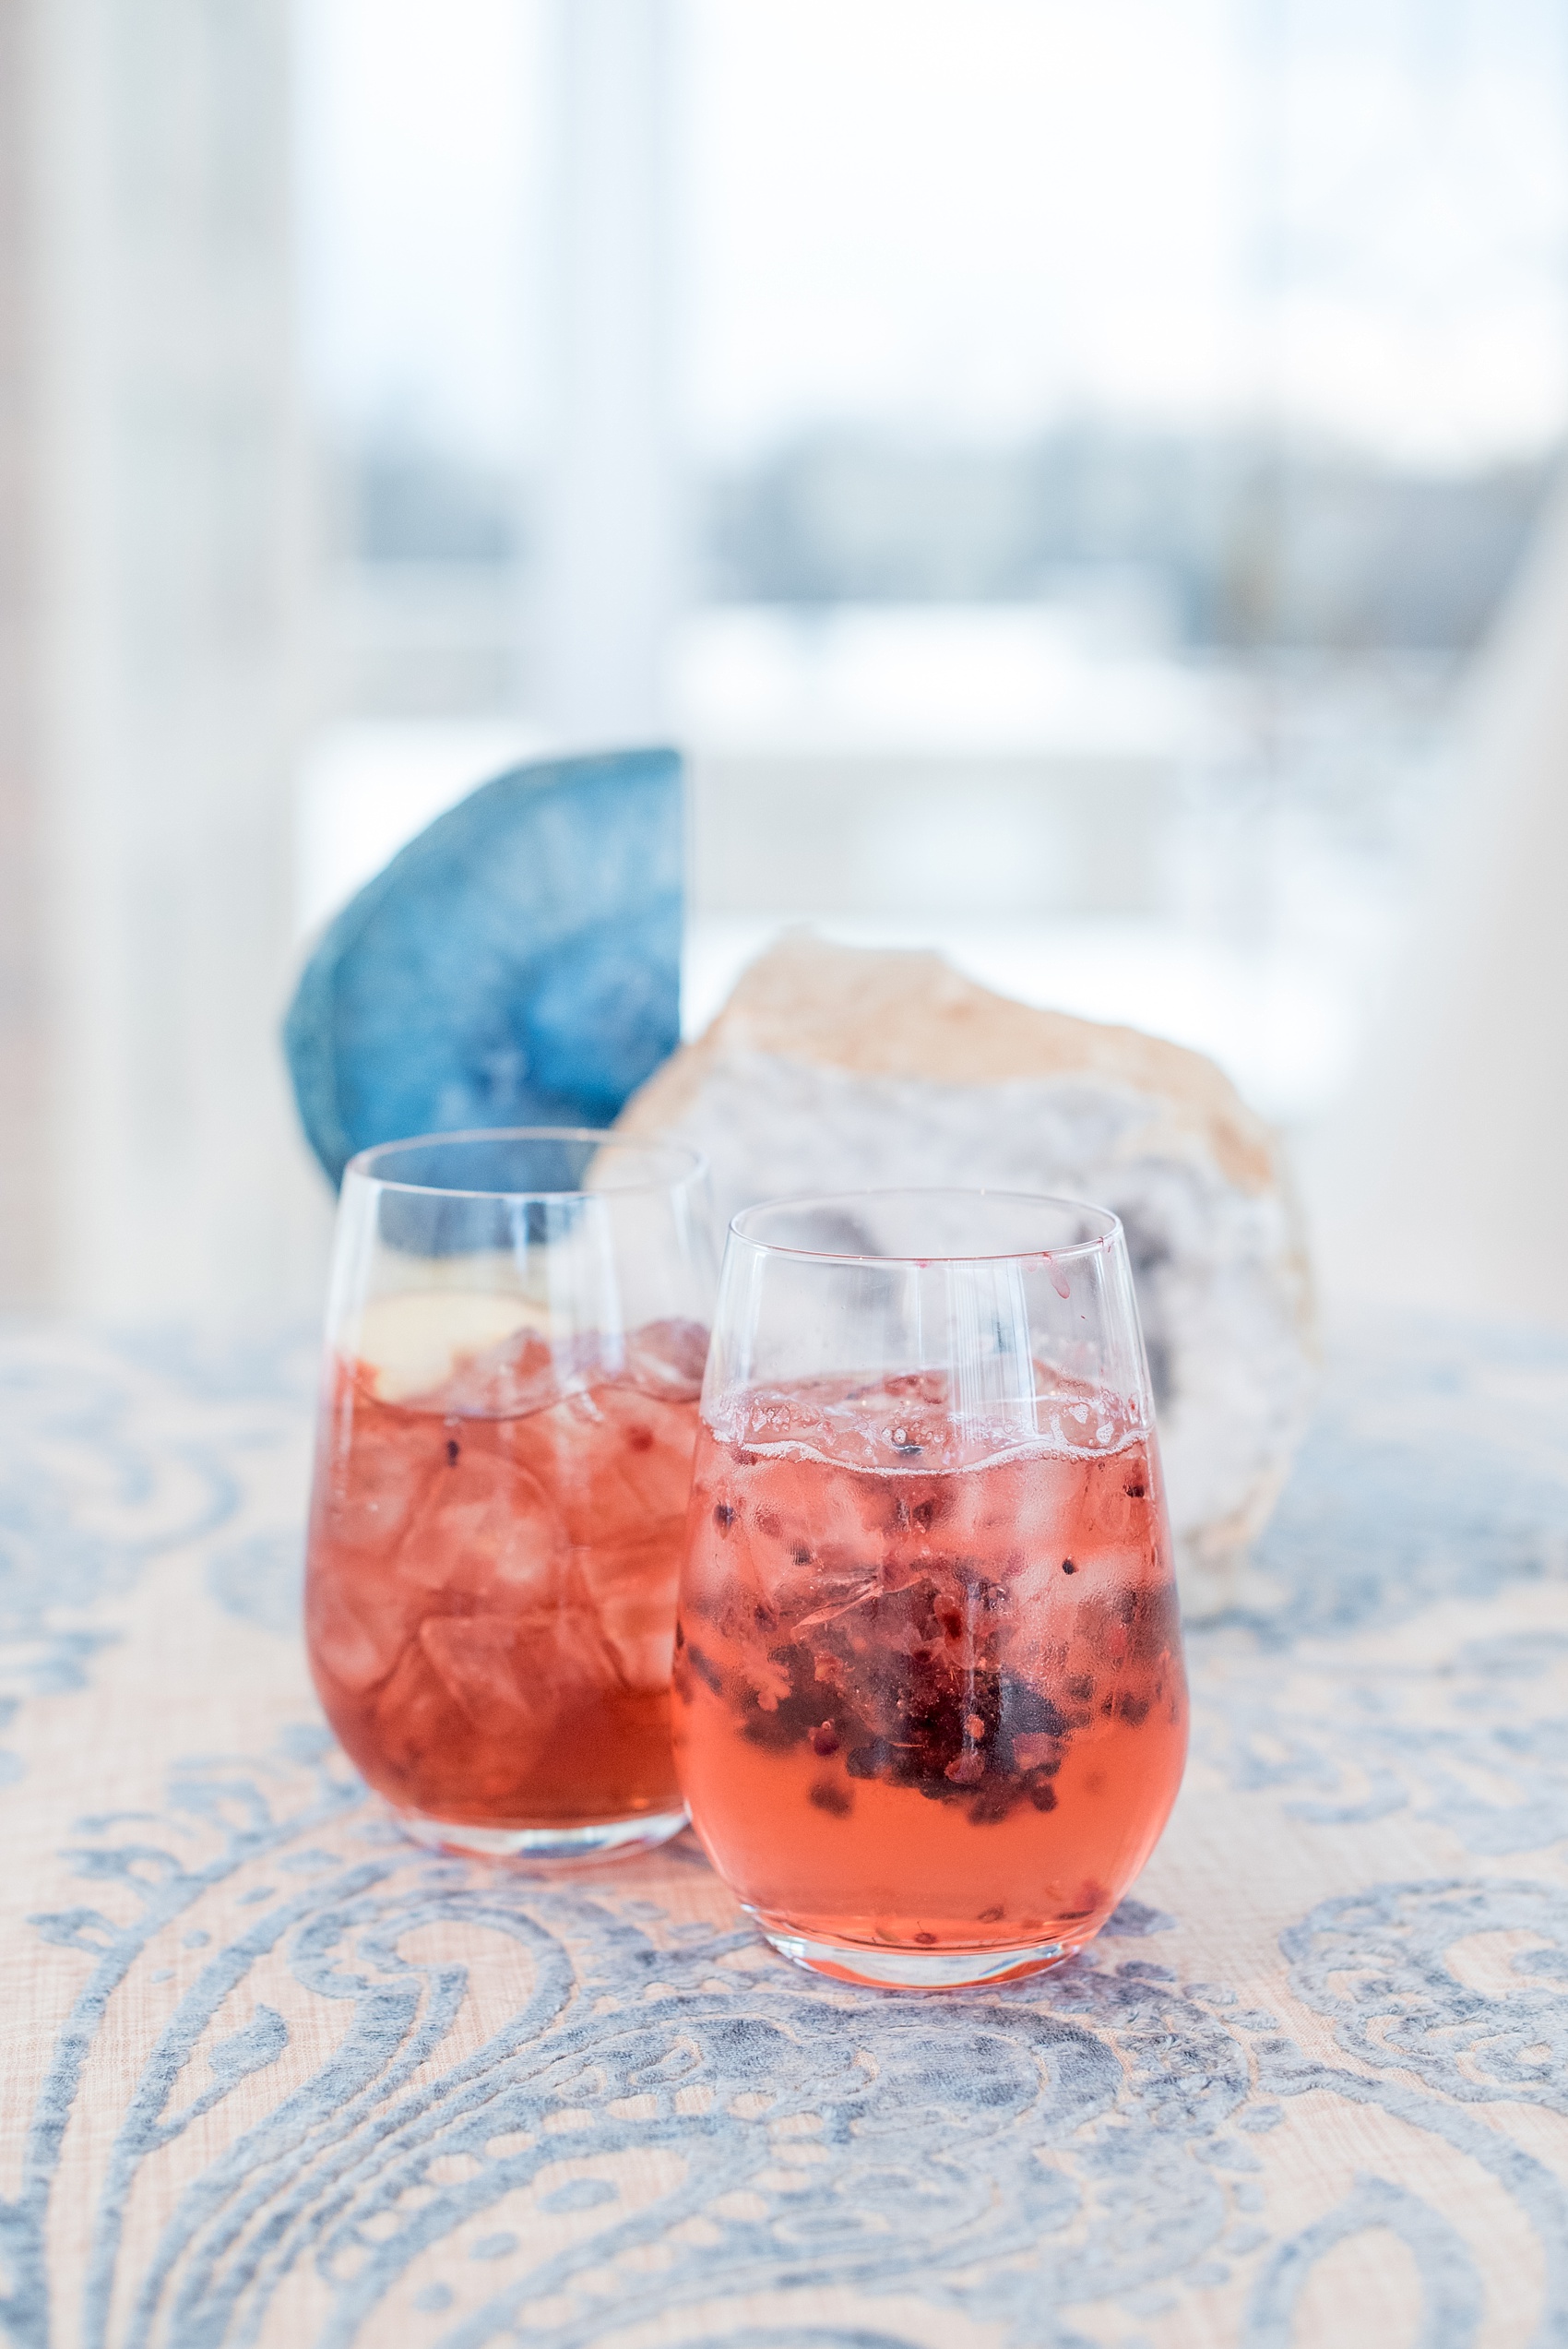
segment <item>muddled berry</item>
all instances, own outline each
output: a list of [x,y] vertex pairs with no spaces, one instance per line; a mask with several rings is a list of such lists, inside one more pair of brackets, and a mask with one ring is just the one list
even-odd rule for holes
[[768,1663],[773,1672],[782,1676],[787,1686],[779,1695],[770,1688],[765,1700],[754,1689],[748,1694],[742,1733],[749,1741],[773,1751],[785,1751],[806,1739],[823,1719],[823,1693],[815,1685],[815,1664],[812,1650],[802,1642],[794,1642],[768,1651]]
[[[1080,1799],[1135,1763],[1139,1738],[1163,1733],[1168,1699],[1179,1689],[1180,1653],[1160,1520],[1115,1511],[1112,1497],[1152,1496],[1152,1472],[1124,1453],[1088,1461],[1053,1520],[1028,1491],[1028,1508],[991,1509],[985,1488],[886,1455],[891,1445],[916,1449],[926,1434],[923,1385],[912,1382],[907,1401],[866,1423],[878,1442],[846,1490],[854,1507],[807,1511],[808,1477],[830,1483],[839,1471],[790,1457],[751,1465],[714,1516],[720,1532],[743,1519],[742,1547],[760,1532],[772,1539],[743,1561],[696,1556],[690,1574],[717,1577],[710,1616],[684,1611],[698,1638],[722,1661],[731,1736],[790,1759],[793,1825],[781,1814],[776,1826],[809,1857],[814,1834],[830,1875],[851,1850],[880,1882],[885,1819],[913,1809],[893,1799],[906,1791],[940,1809],[913,1815],[909,1833],[970,1834],[977,1861],[968,1878],[981,1942],[1012,1914],[1013,1900],[993,1890],[1014,1866],[1042,1866],[1055,1914],[1079,1870],[1074,1861],[1113,1830],[1100,1806]],[[1085,1576],[1085,1592],[1054,1609],[1048,1600],[1052,1549],[1056,1573]],[[716,1776],[711,1799],[746,1812],[753,1799],[740,1777],[731,1788]],[[1137,1526],[1136,1556],[1107,1546],[1116,1527]],[[711,1735],[701,1699],[691,1722],[694,1743]],[[913,1883],[894,1904],[920,1914]],[[859,1802],[861,1783],[875,1783],[877,1797]]]
[[722,1694],[722,1676],[720,1672],[695,1644],[687,1649],[688,1661],[693,1670],[715,1696]]
[[456,1437],[447,1437],[445,1450],[448,1465],[455,1466],[460,1456],[460,1444]]
[[1128,1593],[1134,1603],[1123,1617],[1128,1632],[1128,1659],[1147,1663],[1157,1663],[1165,1652],[1176,1650],[1180,1640],[1179,1604],[1173,1582],[1158,1587],[1146,1586]]
[[1010,1815],[1016,1802],[1017,1789],[1013,1781],[992,1779],[981,1783],[971,1803],[968,1814],[971,1824],[978,1826],[999,1824]]
[[853,1795],[831,1779],[822,1779],[814,1783],[809,1791],[808,1798],[812,1806],[833,1818],[845,1818],[853,1810]]
[[991,1580],[976,1569],[969,1561],[960,1560],[956,1562],[956,1572],[971,1607],[978,1606],[989,1613],[1005,1606],[1009,1601],[1009,1594],[1004,1585]]
[[735,1511],[733,1508],[721,1502],[715,1506],[712,1514],[714,1523],[721,1536],[727,1535],[735,1519]]
[[1068,1726],[1065,1717],[1052,1700],[1028,1682],[1009,1677],[1002,1682],[1000,1694],[1001,1711],[1010,1735],[1064,1735]]

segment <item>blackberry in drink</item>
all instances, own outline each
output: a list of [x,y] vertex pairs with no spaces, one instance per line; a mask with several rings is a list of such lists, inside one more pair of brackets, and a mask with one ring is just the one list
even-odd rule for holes
[[674,1730],[677,1762],[694,1823],[716,1866],[778,1948],[802,1963],[857,1981],[931,1988],[1000,1978],[1057,1962],[1097,1933],[1151,1853],[1179,1790],[1187,1740],[1187,1702],[1171,1553],[1148,1382],[1120,1224],[1077,1203],[993,1194],[889,1192],[767,1204],[732,1222],[703,1394],[676,1631]]
[[936,1379],[776,1392],[742,1405],[726,1437],[706,1427],[699,1436],[678,1636],[676,1737],[683,1778],[704,1839],[727,1880],[766,1926],[818,1943],[964,1952],[1056,1942],[1064,1952],[1092,1937],[1148,1856],[1179,1788],[1186,1741],[1186,1696],[1168,1536],[1152,1439],[1126,1428],[1096,1449],[1019,1446],[989,1459],[956,1439]]

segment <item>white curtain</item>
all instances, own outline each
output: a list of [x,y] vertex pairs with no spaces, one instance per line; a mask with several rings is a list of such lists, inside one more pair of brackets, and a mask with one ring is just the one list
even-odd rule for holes
[[1561,489],[1544,519],[1531,556],[1471,677],[1457,736],[1449,828],[1438,842],[1392,1005],[1376,1030],[1354,1091],[1306,1170],[1324,1286],[1333,1305],[1395,1303],[1467,1316],[1505,1315],[1568,1326],[1568,489]]
[[33,482],[36,568],[30,583],[38,716],[28,786],[46,838],[47,962],[38,1044],[53,1079],[43,1143],[48,1230],[35,1235],[57,1302],[101,1313],[189,1312],[314,1299],[325,1200],[295,1135],[275,1035],[290,977],[291,800],[297,745],[307,713],[308,480],[294,391],[289,1],[30,0],[25,89],[10,93],[28,137],[25,294],[30,368],[28,415],[6,425]]

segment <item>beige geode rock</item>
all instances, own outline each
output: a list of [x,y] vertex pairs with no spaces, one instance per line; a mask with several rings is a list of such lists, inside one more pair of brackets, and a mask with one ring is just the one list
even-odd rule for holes
[[707,1153],[720,1218],[764,1197],[900,1183],[980,1185],[1063,1193],[1113,1208],[1125,1224],[1154,1382],[1184,1592],[1189,1606],[1206,1611],[1232,1597],[1244,1549],[1274,1507],[1310,1402],[1313,1358],[1310,1286],[1297,1223],[1274,1139],[1212,1062],[1167,1041],[1011,1002],[968,982],[933,953],[864,952],[792,935],[751,966],[703,1038],[674,1055],[626,1105],[621,1129],[677,1134]]

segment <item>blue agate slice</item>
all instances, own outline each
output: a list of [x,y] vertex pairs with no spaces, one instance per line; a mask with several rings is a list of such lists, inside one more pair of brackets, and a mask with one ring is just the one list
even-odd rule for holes
[[307,963],[284,1024],[284,1043],[303,1123],[315,1151],[335,1184],[353,1153],[382,1141],[434,1131],[541,1123],[603,1126],[678,1043],[683,864],[681,760],[672,749],[649,749],[521,766],[480,788],[410,841],[335,918]]

